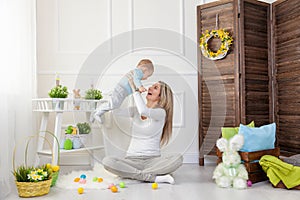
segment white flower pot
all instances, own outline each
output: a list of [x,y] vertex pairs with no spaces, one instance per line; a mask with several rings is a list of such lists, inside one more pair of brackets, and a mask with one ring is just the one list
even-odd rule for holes
[[53,99],[52,104],[52,109],[55,110],[63,110],[64,108],[64,101],[59,100],[55,99]]
[[96,109],[97,107],[97,102],[89,102],[89,110],[93,110],[92,111]]
[[86,146],[88,142],[88,138],[89,134],[79,134],[80,142],[81,140],[82,147],[85,147]]

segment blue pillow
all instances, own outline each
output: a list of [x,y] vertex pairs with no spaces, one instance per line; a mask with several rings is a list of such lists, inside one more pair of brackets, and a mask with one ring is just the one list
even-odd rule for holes
[[277,124],[273,123],[272,124],[266,125],[259,127],[253,127],[255,128],[250,127],[240,124],[239,130],[239,134],[242,134],[244,137],[244,143],[243,147],[239,150],[242,152],[250,152],[263,150],[270,149],[274,149],[276,130],[276,125]]

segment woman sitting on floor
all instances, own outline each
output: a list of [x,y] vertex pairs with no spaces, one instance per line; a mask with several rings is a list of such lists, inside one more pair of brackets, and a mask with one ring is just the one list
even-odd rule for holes
[[150,182],[161,182],[174,184],[174,179],[170,174],[180,167],[182,164],[182,155],[161,156],[160,150],[161,146],[167,144],[172,134],[173,108],[173,94],[171,88],[165,83],[161,81],[158,82],[149,87],[146,98],[147,100],[147,104],[145,104],[140,93],[136,88],[132,80],[132,78],[129,74],[128,78],[132,89],[134,91],[133,96],[136,107],[131,107],[125,110],[115,112],[115,114],[119,112],[119,115],[129,114],[127,116],[131,117],[133,121],[132,126],[132,137],[125,158],[109,157],[105,157],[102,162],[105,169],[123,178],[127,178]]

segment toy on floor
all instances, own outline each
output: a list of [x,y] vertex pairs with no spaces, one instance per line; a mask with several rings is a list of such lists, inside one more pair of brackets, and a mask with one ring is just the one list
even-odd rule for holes
[[74,180],[74,182],[79,182],[80,180],[79,176],[78,178],[77,176]]
[[78,191],[78,194],[83,194],[84,193],[84,189],[81,187],[79,187],[77,191]]
[[98,180],[97,180],[99,183],[104,181],[103,180],[102,178],[98,178]]
[[120,182],[119,185],[120,188],[125,188],[126,187],[124,182]]
[[250,180],[247,181],[247,186],[250,187],[252,186],[252,181]]
[[109,189],[114,193],[118,192],[118,188],[114,185]]
[[[78,181],[78,177],[77,179],[76,177],[74,181],[76,182],[79,182],[81,184],[86,184],[87,180],[86,179],[86,175],[84,174],[82,174],[79,179]],[[77,181],[75,181],[75,180],[76,180]]]
[[152,185],[152,189],[156,190],[158,187],[158,185],[155,181]]
[[98,183],[103,182],[103,179],[102,178],[94,177],[93,180],[93,182],[100,182]]
[[80,179],[79,182],[81,184],[86,184],[87,180],[86,182],[86,179]]
[[242,147],[244,143],[244,139],[242,135],[238,134],[228,140],[224,138],[218,139],[216,144],[220,151],[223,152],[222,157],[222,162],[218,164],[218,165],[214,171],[213,175],[213,179],[215,179],[216,183],[219,187],[227,188],[232,187],[238,189],[243,189],[247,188],[248,173],[245,167],[241,162],[241,158],[239,154],[238,155],[238,150]]
[[112,182],[108,187],[108,189],[111,189],[111,187],[115,186]]

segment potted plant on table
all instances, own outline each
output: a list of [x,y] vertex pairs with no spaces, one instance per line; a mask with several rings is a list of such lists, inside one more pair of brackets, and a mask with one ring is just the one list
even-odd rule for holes
[[[90,100],[99,100],[103,98],[101,91],[97,89],[94,89],[93,86],[91,88],[87,90],[85,95],[85,99]],[[90,109],[93,110],[97,108],[97,102],[90,102]]]
[[85,122],[81,123],[77,123],[77,125],[79,136],[80,141],[83,147],[86,144],[88,135],[91,131],[91,127],[89,123]]
[[77,123],[77,127],[79,132],[79,134],[89,134],[91,132],[91,128],[89,124],[90,123],[85,122],[83,123]]
[[68,98],[67,97],[69,93],[68,90],[66,86],[57,85],[51,89],[48,93],[49,97],[53,98],[53,108],[56,110],[63,110],[64,102],[64,101],[60,99],[64,98]]
[[64,101],[61,99],[67,98],[69,93],[67,87],[65,86],[60,85],[60,79],[58,75],[56,75],[55,82],[56,85],[48,92],[49,97],[53,98],[52,106],[54,110],[63,110],[64,105]]

